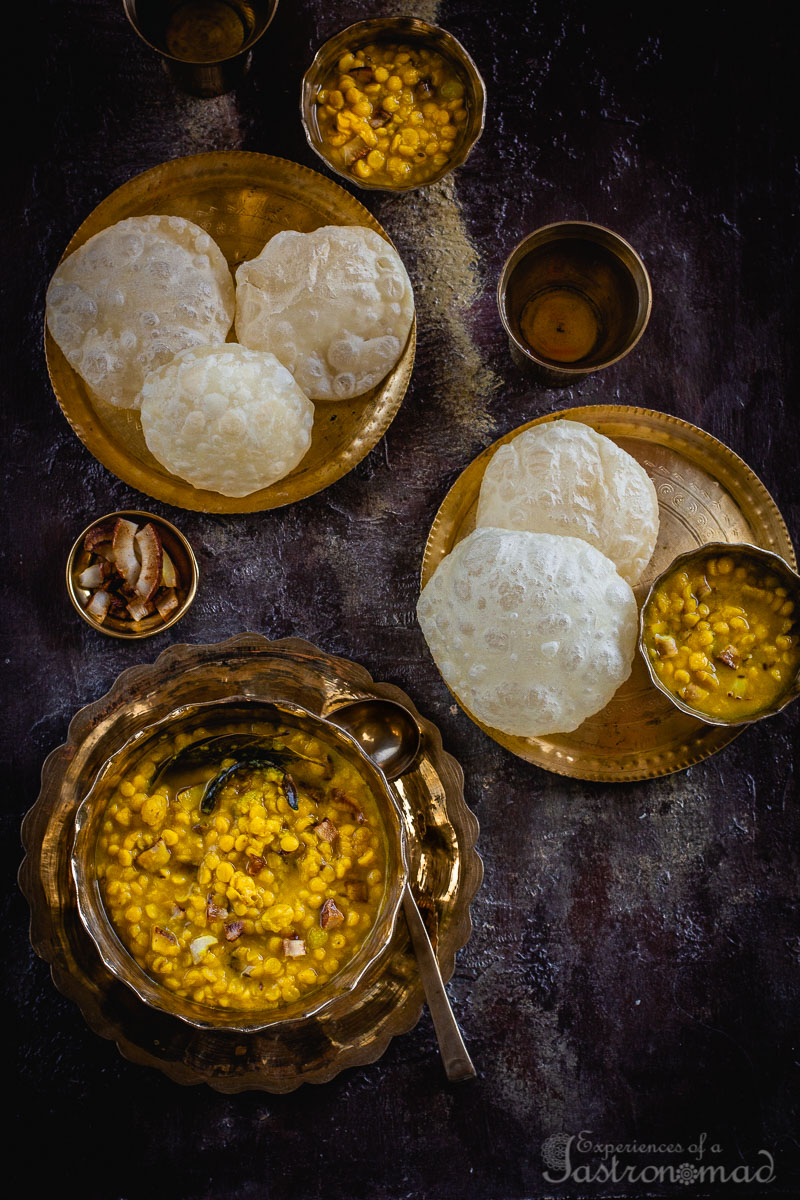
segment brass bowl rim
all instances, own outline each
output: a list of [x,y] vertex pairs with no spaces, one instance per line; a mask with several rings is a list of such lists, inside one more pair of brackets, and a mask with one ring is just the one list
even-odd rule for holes
[[[652,284],[645,264],[641,256],[627,239],[608,227],[595,222],[579,220],[562,220],[539,227],[521,239],[514,247],[504,262],[497,284],[497,305],[502,325],[515,346],[529,360],[537,366],[565,379],[576,378],[604,369],[617,363],[634,349],[647,328],[652,310]],[[527,244],[547,233],[554,233],[560,230],[565,237],[571,231],[589,241],[597,240],[588,235],[592,231],[600,231],[629,251],[641,275],[646,297],[646,303],[638,332],[630,343],[615,356],[604,361],[586,366],[559,365],[536,355],[530,346],[518,338],[508,318],[506,304],[508,284],[512,271],[527,254],[520,253]],[[553,241],[557,240],[552,237],[546,240]]]
[[187,66],[192,66],[211,69],[229,63],[242,56],[250,53],[253,48],[260,40],[274,19],[280,0],[269,0],[271,9],[262,28],[257,32],[236,52],[223,58],[208,60],[194,60],[179,58],[156,45],[143,33],[134,20],[130,8],[135,5],[135,0],[122,0],[123,8],[131,26],[141,41],[162,58],[168,61]]
[[[66,589],[73,606],[86,623],[97,632],[123,640],[140,640],[161,634],[178,622],[186,613],[195,600],[199,579],[199,566],[191,545],[185,535],[168,519],[143,510],[125,509],[112,512],[94,519],[78,536],[72,546],[66,561]],[[165,526],[175,537],[185,551],[191,567],[191,575],[184,600],[170,616],[155,627],[147,630],[124,630],[107,627],[95,620],[80,603],[73,575],[75,561],[83,548],[84,539],[91,530],[107,521],[120,517],[141,518]]]
[[646,665],[651,682],[683,713],[707,725],[733,728],[752,724],[777,714],[800,695],[800,667],[777,701],[770,706],[736,721],[707,715],[687,704],[664,685],[655,672],[645,645],[645,613],[656,589],[671,573],[690,561],[715,555],[736,554],[751,555],[783,574],[792,585],[800,601],[800,576],[784,558],[774,552],[747,542],[715,542],[706,543],[677,555],[671,562],[652,582],[640,609],[639,620],[638,650]]
[[[409,874],[407,839],[403,816],[392,788],[381,770],[351,735],[325,718],[289,700],[262,699],[243,693],[179,706],[157,720],[137,730],[103,763],[75,813],[73,842],[69,860],[80,920],[109,973],[132,990],[144,1004],[196,1028],[220,1032],[251,1033],[297,1028],[310,1019],[322,1017],[351,998],[356,987],[382,957],[392,940]],[[187,1009],[198,1009],[196,1016],[175,1006],[175,996],[146,973],[123,944],[109,919],[90,861],[96,837],[90,841],[87,826],[95,799],[116,767],[138,743],[145,744],[170,725],[219,710],[244,707],[254,711],[269,710],[273,718],[285,712],[316,729],[321,725],[329,738],[344,744],[380,783],[381,814],[387,838],[393,838],[399,869],[388,887],[376,919],[358,951],[338,973],[347,981],[337,983],[337,976],[317,990],[322,999],[313,1002],[298,1015],[263,1017],[188,1002]],[[380,920],[385,923],[378,945],[367,954],[369,940]],[[112,949],[128,969],[124,974]],[[203,1016],[204,1010],[214,1015]]]
[[[319,48],[301,80],[300,109],[301,121],[308,144],[329,169],[350,184],[364,190],[380,191],[395,194],[413,191],[435,184],[468,159],[485,128],[487,101],[485,83],[472,57],[457,37],[442,27],[412,16],[398,16],[366,19],[349,25],[327,39]],[[311,90],[319,85],[324,58],[331,43],[350,35],[363,42],[371,34],[391,34],[394,29],[407,35],[423,37],[432,34],[442,37],[453,57],[465,73],[470,95],[470,101],[478,119],[477,129],[469,138],[465,137],[459,149],[436,174],[421,182],[394,186],[361,180],[339,169],[323,151],[314,136],[309,122],[306,117],[306,101],[312,102]]]

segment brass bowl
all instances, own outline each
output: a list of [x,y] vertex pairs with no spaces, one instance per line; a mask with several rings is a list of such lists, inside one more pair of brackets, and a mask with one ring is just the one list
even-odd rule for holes
[[[331,170],[351,184],[363,189],[393,192],[406,192],[431,185],[465,162],[483,131],[486,111],[486,91],[484,82],[471,56],[453,35],[439,27],[413,17],[389,17],[360,21],[346,28],[323,44],[303,77],[300,104],[302,122],[309,145]],[[354,50],[372,42],[381,41],[417,43],[440,54],[456,71],[465,87],[467,122],[461,139],[448,161],[438,172],[422,182],[392,185],[364,180],[339,169],[329,155],[318,126],[316,96],[334,65],[347,49]]]
[[[108,636],[130,640],[139,640],[164,632],[182,618],[194,602],[199,578],[199,570],[196,558],[189,542],[175,525],[163,518],[140,510],[123,510],[104,515],[91,522],[76,539],[69,553],[66,566],[66,584],[69,597],[77,612],[94,629]],[[88,533],[97,526],[121,517],[133,520],[140,524],[151,522],[157,526],[163,543],[174,563],[184,596],[178,607],[165,620],[157,612],[138,622],[121,620],[110,616],[101,624],[85,609],[91,593],[78,584],[77,577],[88,563],[89,556],[84,547],[84,540]]]
[[499,278],[497,298],[501,320],[509,337],[513,356],[520,366],[530,365],[548,382],[564,384],[619,361],[637,344],[648,322],[652,305],[652,291],[648,273],[639,255],[625,239],[601,225],[571,220],[544,226],[520,241],[507,260]]
[[[263,701],[243,696],[235,696],[181,707],[136,733],[106,761],[77,811],[71,866],[80,918],[108,970],[131,989],[146,1004],[197,1028],[243,1033],[293,1028],[312,1017],[339,1017],[348,1011],[356,985],[379,969],[382,958],[391,941],[408,873],[408,864],[404,822],[392,790],[380,770],[347,732],[296,704],[286,701]],[[269,1013],[215,1009],[176,995],[150,977],[131,956],[114,931],[104,907],[94,868],[95,847],[104,817],[109,790],[130,765],[162,738],[199,728],[249,729],[268,720],[312,733],[314,737],[331,746],[356,770],[375,795],[383,825],[387,848],[386,890],[378,916],[363,945],[332,980],[307,996]]]
[[30,906],[30,938],[36,954],[48,965],[55,987],[76,1006],[94,1033],[115,1043],[127,1061],[149,1068],[182,1085],[206,1084],[222,1094],[254,1090],[285,1094],[305,1083],[325,1083],[347,1069],[375,1063],[393,1038],[412,1030],[421,1016],[424,996],[406,922],[400,919],[380,970],[364,979],[339,1019],[308,1020],[295,1036],[284,1036],[281,1028],[241,1038],[222,1030],[194,1028],[145,1004],[108,971],[79,917],[71,868],[76,812],[103,765],[137,730],[183,705],[244,694],[261,699],[290,700],[322,718],[344,702],[371,697],[397,700],[410,710],[423,731],[422,756],[393,788],[404,815],[411,885],[420,903],[445,982],[452,977],[457,954],[471,937],[470,907],[483,877],[482,863],[476,849],[478,821],[465,803],[462,767],[444,749],[439,728],[418,711],[411,697],[394,685],[374,681],[364,667],[294,637],[273,641],[250,631],[214,644],[168,645],[152,663],[142,662],[118,676],[107,693],[75,713],[64,744],[54,748],[43,765],[41,794],[24,819],[22,833],[25,855],[19,871],[19,885]]
[[706,559],[722,555],[743,558],[758,563],[779,576],[800,612],[800,575],[779,555],[748,543],[712,542],[678,555],[653,581],[640,609],[638,646],[652,683],[681,712],[708,725],[726,727],[744,726],[777,714],[800,694],[800,666],[774,703],[746,717],[734,720],[711,716],[700,711],[685,702],[664,685],[655,671],[645,644],[645,621],[647,611],[656,590],[669,575],[687,566],[694,566]]

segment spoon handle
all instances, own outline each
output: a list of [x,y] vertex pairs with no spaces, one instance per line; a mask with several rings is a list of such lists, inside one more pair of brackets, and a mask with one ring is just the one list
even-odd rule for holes
[[447,1078],[452,1082],[464,1081],[476,1077],[476,1071],[464,1043],[446,993],[436,957],[415,899],[407,883],[403,893],[403,908],[417,959],[426,999],[434,1026]]

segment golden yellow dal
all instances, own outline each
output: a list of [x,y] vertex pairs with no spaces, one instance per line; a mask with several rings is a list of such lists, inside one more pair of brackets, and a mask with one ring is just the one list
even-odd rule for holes
[[666,687],[698,712],[729,721],[743,720],[774,704],[794,677],[800,664],[795,604],[778,576],[742,555],[711,556],[697,565],[670,573],[652,595],[645,614],[645,646],[655,673]]
[[439,174],[463,138],[467,120],[464,84],[452,66],[435,51],[411,45],[380,43],[344,52],[316,96],[319,130],[333,164],[357,180],[367,180],[387,187],[423,183]]
[[297,791],[297,812],[290,808],[281,770],[249,766],[231,776],[218,792],[213,810],[205,816],[198,807],[206,782],[235,761],[229,757],[179,776],[167,769],[153,790],[150,786],[160,762],[209,733],[200,729],[160,742],[158,750],[130,769],[111,794],[97,842],[96,869],[105,908],[120,939],[147,975],[177,995],[214,1008],[245,1010],[276,1009],[309,994],[332,979],[357,952],[376,920],[385,893],[385,839],[375,797],[357,772],[333,749],[299,730],[281,730],[278,744],[317,761],[293,760],[287,767]]

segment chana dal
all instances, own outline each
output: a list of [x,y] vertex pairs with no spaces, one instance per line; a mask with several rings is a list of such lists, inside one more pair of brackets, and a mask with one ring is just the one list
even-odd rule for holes
[[104,905],[120,940],[147,974],[175,994],[209,1007],[240,1010],[277,1009],[311,993],[332,979],[355,956],[375,922],[385,893],[385,838],[376,800],[364,780],[333,748],[299,730],[271,727],[274,749],[290,751],[287,767],[236,762],[235,756],[175,771],[158,766],[184,748],[209,736],[204,728],[163,740],[121,778],[110,796],[97,843],[96,870]]
[[800,641],[795,603],[779,576],[742,555],[713,556],[670,574],[653,593],[645,613],[645,646],[655,673],[666,688],[700,713],[724,720],[743,720],[771,706],[784,692],[800,667]]
[[338,169],[351,175],[355,179],[389,187],[421,184],[440,174],[463,138],[467,121],[465,86],[455,69],[436,51],[409,44],[374,43],[357,50],[346,50],[316,95],[318,127],[330,159]]

